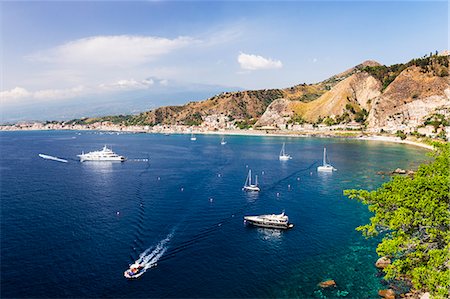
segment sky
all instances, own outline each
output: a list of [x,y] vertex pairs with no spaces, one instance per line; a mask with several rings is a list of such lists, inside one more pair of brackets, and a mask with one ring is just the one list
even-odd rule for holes
[[315,83],[369,59],[388,65],[407,61],[435,51],[448,50],[449,24],[448,20],[449,10],[447,1],[336,1],[122,1],[78,1],[74,2],[46,1],[0,2],[1,30],[1,81],[0,87],[1,121],[56,119],[124,113],[135,113],[161,106],[200,100],[224,91],[289,87],[301,83]]

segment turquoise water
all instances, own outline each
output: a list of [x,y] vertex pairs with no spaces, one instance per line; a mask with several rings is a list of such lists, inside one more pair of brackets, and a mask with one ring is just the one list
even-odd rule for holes
[[[374,298],[382,285],[373,265],[377,258],[375,251],[377,240],[365,240],[354,228],[369,221],[370,214],[364,205],[343,197],[342,190],[350,188],[375,189],[388,179],[377,175],[376,171],[390,171],[396,168],[413,168],[427,158],[423,149],[398,144],[340,139],[226,136],[228,144],[220,146],[220,136],[198,135],[196,142],[189,141],[189,135],[103,134],[91,132],[8,132],[0,134],[1,154],[1,270],[1,297],[241,297],[323,298]],[[243,215],[282,212],[286,211],[295,226],[292,230],[284,231],[246,227],[243,223]],[[130,159],[124,163],[78,163],[75,158],[80,152],[100,149],[105,143]],[[126,281],[122,272],[147,249],[147,257],[158,263],[136,281]],[[262,192],[258,194],[244,193],[241,189],[249,168],[259,176]],[[315,171],[325,145],[331,162],[339,170],[331,174],[320,174]],[[294,159],[281,163],[277,157],[283,142]],[[337,287],[331,290],[321,290],[316,284],[326,279],[335,279]],[[38,158],[39,152],[68,159],[70,163],[61,163]]]

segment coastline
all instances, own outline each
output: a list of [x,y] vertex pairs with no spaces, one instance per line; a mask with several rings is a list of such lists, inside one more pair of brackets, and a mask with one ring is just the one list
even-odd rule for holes
[[10,128],[8,129],[0,129],[0,131],[93,131],[123,133],[136,133],[159,134],[186,134],[209,135],[231,136],[284,137],[306,138],[310,137],[321,138],[335,138],[350,139],[366,141],[373,141],[393,143],[409,145],[423,148],[429,150],[434,150],[433,146],[416,139],[404,139],[394,136],[379,135],[373,134],[362,135],[361,131],[279,131],[269,132],[261,130],[250,130],[246,129],[234,130],[220,130],[216,131],[208,130],[195,130],[189,129],[181,130],[167,129],[154,131],[148,129],[132,127],[123,127],[119,128],[115,127],[87,128],[86,127],[68,128]]

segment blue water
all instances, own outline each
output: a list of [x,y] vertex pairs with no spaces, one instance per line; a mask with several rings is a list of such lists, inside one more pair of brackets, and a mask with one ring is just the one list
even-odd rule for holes
[[[376,240],[365,240],[354,228],[368,222],[370,215],[365,206],[342,195],[342,190],[349,188],[375,188],[387,179],[376,175],[377,171],[413,167],[426,159],[424,150],[409,146],[376,142],[336,139],[227,136],[227,145],[220,146],[220,136],[199,135],[196,142],[189,141],[189,135],[103,134],[92,132],[44,132],[6,132],[0,134],[1,160],[1,297],[260,297],[337,298],[339,290],[348,292],[347,298],[374,298],[382,286],[374,268]],[[278,212],[285,211],[296,226],[289,232],[243,226],[243,215]],[[75,160],[76,154],[101,148],[105,143],[131,160],[123,163],[80,163]],[[127,281],[123,276],[124,270],[146,250],[150,253],[165,239],[158,249],[162,256],[154,258],[157,264],[137,280]],[[262,190],[261,194],[251,194],[241,191],[249,167],[258,175]],[[326,145],[329,157],[338,171],[331,174],[317,174],[316,167]],[[338,288],[331,290],[320,290],[317,284],[328,277],[335,280]],[[278,157],[282,142],[286,142],[286,151],[293,156],[293,161],[279,162]],[[70,160],[68,164],[38,158],[39,152]],[[133,160],[148,158],[149,162]]]

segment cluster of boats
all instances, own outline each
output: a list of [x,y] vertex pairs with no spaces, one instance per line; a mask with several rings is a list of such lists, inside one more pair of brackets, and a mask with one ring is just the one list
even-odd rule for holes
[[[244,216],[244,222],[255,226],[268,228],[283,229],[288,229],[293,227],[293,224],[289,222],[288,216],[284,212],[280,214],[276,214],[253,216]],[[250,192],[257,192],[261,191],[261,190],[258,184],[258,177],[256,174],[253,182],[252,179],[252,174],[250,169],[247,176],[245,183],[242,190]],[[323,161],[322,165],[318,166],[317,169],[318,172],[330,172],[338,170],[327,162],[326,149],[324,147],[323,157]],[[287,161],[293,158],[285,152],[285,144],[284,142],[279,155],[279,161]]]
[[[270,214],[250,216],[245,216],[243,221],[247,224],[259,227],[277,229],[291,229],[294,225],[289,222],[289,217],[283,212],[280,214]],[[122,162],[126,160],[126,157],[117,154],[105,145],[101,150],[86,153],[82,152],[79,156],[80,162],[91,161],[115,161]],[[257,174],[253,180],[251,168],[249,171],[245,183],[242,189],[243,191],[252,192],[260,192],[261,189],[258,183],[258,178]],[[144,265],[138,263],[134,263],[124,272],[124,276],[129,279],[134,279],[140,277],[145,271]],[[323,155],[323,164],[317,167],[317,172],[331,172],[337,169],[327,162],[326,148],[324,148]],[[290,155],[286,153],[284,142],[279,155],[279,161],[287,161],[293,159]],[[223,137],[220,144],[225,146],[226,142]],[[195,141],[196,137],[192,134],[190,138],[191,141]],[[50,159],[47,156],[42,158]]]

